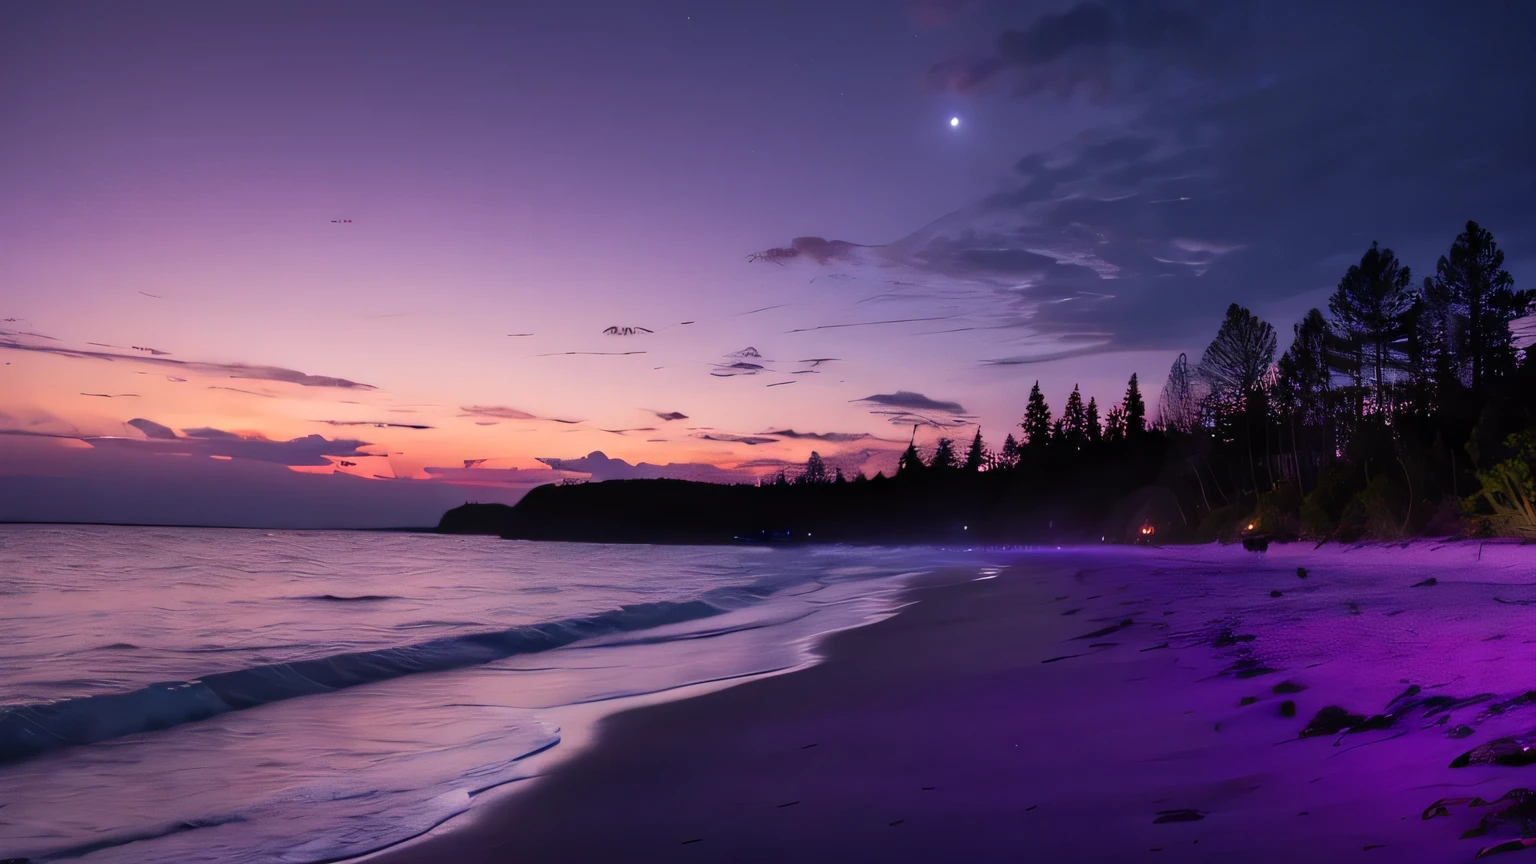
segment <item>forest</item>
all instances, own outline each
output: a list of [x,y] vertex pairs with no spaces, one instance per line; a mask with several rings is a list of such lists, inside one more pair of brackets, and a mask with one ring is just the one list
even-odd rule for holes
[[1035,384],[1016,427],[994,449],[977,429],[967,443],[943,436],[927,453],[909,444],[893,477],[845,478],[814,453],[798,473],[781,472],[757,486],[732,487],[661,480],[540,487],[513,508],[461,507],[445,516],[441,531],[485,531],[531,539],[715,542],[776,539],[862,541],[975,541],[1232,542],[1245,537],[1346,541],[1421,536],[1536,536],[1536,348],[1518,349],[1536,294],[1517,289],[1491,232],[1470,221],[1421,283],[1390,249],[1374,244],[1343,275],[1324,309],[1312,309],[1294,326],[1283,352],[1276,328],[1235,302],[1198,360],[1178,356],[1151,411],[1133,373],[1122,397],[1106,409],[1074,389],[1057,415]]

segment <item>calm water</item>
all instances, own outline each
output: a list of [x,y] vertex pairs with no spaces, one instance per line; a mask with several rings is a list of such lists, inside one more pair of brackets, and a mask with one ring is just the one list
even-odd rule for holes
[[889,612],[903,576],[937,564],[937,553],[906,550],[655,547],[517,543],[492,539],[393,534],[272,532],[192,529],[0,526],[0,857],[97,862],[311,862],[355,855],[413,836],[467,809],[477,794],[529,776],[524,758],[560,744],[562,718],[575,707],[807,663],[815,635],[873,620]]

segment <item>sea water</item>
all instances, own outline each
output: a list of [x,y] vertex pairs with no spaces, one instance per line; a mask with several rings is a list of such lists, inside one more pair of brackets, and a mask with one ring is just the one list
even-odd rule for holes
[[937,563],[939,552],[841,547],[686,547],[543,543],[422,534],[61,526],[0,526],[0,857],[97,862],[317,862],[364,854],[422,833],[469,809],[478,795],[531,776],[526,757],[561,747],[563,708],[606,703],[792,668],[812,660],[816,636],[890,615],[905,576]]

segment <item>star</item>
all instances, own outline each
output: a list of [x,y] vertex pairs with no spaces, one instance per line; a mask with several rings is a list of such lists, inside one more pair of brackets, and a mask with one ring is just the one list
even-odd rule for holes
[[960,126],[960,119],[957,117],[953,117],[949,119],[949,124],[952,128]]

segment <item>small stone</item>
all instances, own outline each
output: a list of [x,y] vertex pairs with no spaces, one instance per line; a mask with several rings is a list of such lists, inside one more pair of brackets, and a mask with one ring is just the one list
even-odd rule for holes
[[1272,692],[1277,695],[1297,693],[1301,692],[1305,690],[1305,686],[1291,681],[1286,681],[1275,685],[1272,689]]
[[1308,571],[1303,567],[1298,567],[1296,571],[1297,578],[1305,579],[1308,575]]
[[1238,705],[1242,707],[1248,706],[1254,704],[1259,701],[1257,697],[1251,696],[1245,696],[1240,699]]
[[1364,721],[1364,715],[1354,714],[1339,706],[1326,706],[1318,712],[1300,734],[1302,738],[1336,734]]
[[1281,591],[1277,590],[1272,590],[1268,595],[1272,598],[1279,598],[1283,596]]
[[1297,711],[1296,703],[1292,700],[1285,700],[1280,704],[1279,711],[1282,717],[1289,718],[1295,718]]
[[1460,739],[1468,737],[1474,734],[1474,729],[1467,725],[1461,724],[1448,729],[1445,733],[1447,737],[1455,739]]
[[1434,577],[1430,577],[1411,586],[1412,587],[1432,587],[1437,585],[1437,579]]

